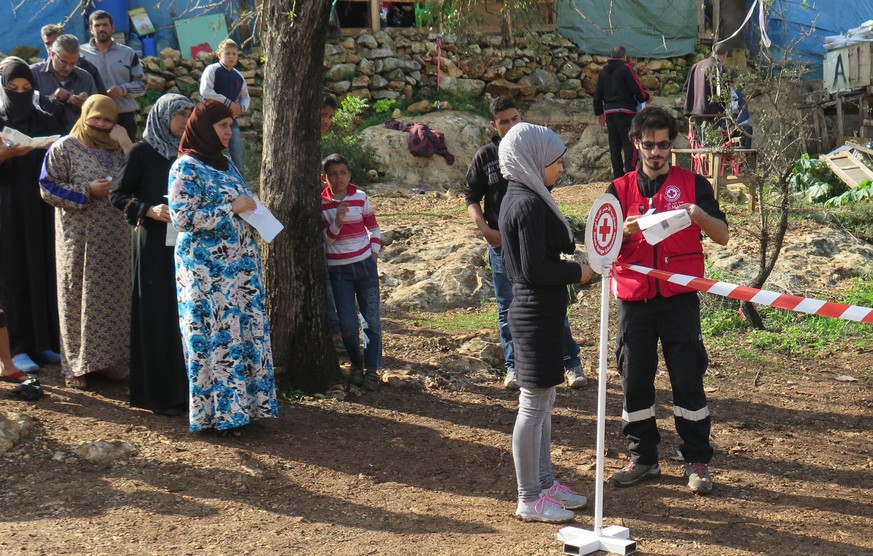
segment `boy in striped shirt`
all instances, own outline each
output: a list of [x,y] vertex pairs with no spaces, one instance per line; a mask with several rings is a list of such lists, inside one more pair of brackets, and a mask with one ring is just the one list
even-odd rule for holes
[[[321,208],[329,277],[338,315],[343,343],[351,362],[349,382],[370,391],[377,391],[381,380],[378,373],[382,365],[382,346],[379,284],[376,261],[381,247],[381,235],[372,206],[366,193],[350,183],[351,175],[348,161],[340,154],[331,154],[322,161],[322,173],[328,184],[322,191]],[[359,341],[358,309],[364,320],[363,353]]]

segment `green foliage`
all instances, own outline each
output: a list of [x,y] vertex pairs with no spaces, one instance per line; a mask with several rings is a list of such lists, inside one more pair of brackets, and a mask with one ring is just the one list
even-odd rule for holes
[[342,154],[349,162],[352,175],[352,183],[362,186],[369,181],[367,173],[375,153],[375,149],[361,140],[358,124],[363,113],[368,107],[366,99],[349,95],[342,100],[332,122],[331,129],[322,139],[322,158],[334,153]]
[[789,184],[792,192],[800,196],[807,202],[814,203],[823,202],[829,199],[840,195],[846,191],[846,186],[830,169],[824,161],[810,158],[807,154],[803,154],[801,158],[796,162],[789,177]]
[[856,237],[873,244],[873,199],[868,197],[857,202],[851,203],[838,207],[832,214],[839,220],[840,224]]
[[383,115],[387,115],[392,113],[394,109],[397,105],[397,100],[393,99],[378,99],[375,103],[373,108],[376,114]]
[[141,96],[136,98],[141,110],[156,103],[158,98],[164,94],[163,92],[151,89],[147,89],[145,93]]
[[858,186],[847,190],[840,195],[830,198],[825,202],[825,206],[832,207],[838,207],[868,199],[873,198],[873,187],[870,180],[863,180]]

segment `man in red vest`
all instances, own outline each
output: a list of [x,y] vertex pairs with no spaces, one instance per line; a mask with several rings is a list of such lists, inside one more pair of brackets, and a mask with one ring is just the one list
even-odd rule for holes
[[[618,335],[617,358],[624,394],[623,431],[629,442],[630,462],[610,479],[613,485],[623,488],[660,475],[657,447],[660,441],[656,420],[655,377],[658,364],[658,344],[660,340],[672,387],[675,425],[682,442],[679,449],[686,463],[685,473],[690,489],[697,494],[708,494],[713,487],[707,466],[714,452],[709,442],[710,416],[703,385],[703,377],[708,361],[701,335],[699,301],[696,291],[619,267],[620,263],[633,264],[699,277],[704,274],[704,256],[701,241],[702,233],[720,245],[728,244],[729,234],[725,214],[721,211],[708,181],[701,176],[670,164],[670,151],[678,133],[676,119],[663,108],[647,107],[632,119],[630,134],[641,160],[641,167],[613,181],[607,191],[619,199],[624,215],[623,242],[613,270],[612,289],[618,300]],[[652,246],[644,238],[637,221],[645,213],[678,210],[686,210],[693,224]]]

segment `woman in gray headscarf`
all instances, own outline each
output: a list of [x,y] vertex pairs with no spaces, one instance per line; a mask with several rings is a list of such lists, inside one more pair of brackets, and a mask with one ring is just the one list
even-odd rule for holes
[[167,239],[168,231],[172,233],[166,197],[170,167],[177,156],[181,136],[194,105],[192,101],[179,94],[167,94],[160,97],[149,112],[142,141],[132,147],[110,194],[110,200],[115,207],[123,211],[128,222],[133,226],[133,286],[130,349],[130,405],[167,415],[187,415],[188,383],[181,345],[175,288],[174,249]]
[[513,285],[513,298],[508,320],[515,346],[516,368],[520,388],[518,413],[513,434],[513,453],[518,485],[518,501],[516,516],[525,521],[564,522],[572,520],[576,514],[571,510],[585,507],[587,499],[559,483],[553,475],[551,463],[551,411],[555,400],[556,386],[563,381],[562,341],[564,321],[568,305],[567,284],[588,282],[594,274],[588,265],[560,259],[561,253],[573,254],[575,246],[571,229],[549,191],[563,170],[563,156],[567,149],[557,135],[547,128],[519,122],[500,141],[499,160],[501,173],[509,182],[499,217],[504,265]]

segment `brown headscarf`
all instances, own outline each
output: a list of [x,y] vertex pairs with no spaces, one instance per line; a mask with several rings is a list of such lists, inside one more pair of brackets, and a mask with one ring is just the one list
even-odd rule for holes
[[188,120],[179,145],[179,156],[189,155],[218,170],[225,171],[229,168],[229,160],[221,153],[225,148],[221,142],[213,126],[217,123],[227,118],[232,118],[232,113],[228,107],[221,103],[209,100],[197,103]]
[[82,106],[80,116],[70,132],[70,136],[74,137],[86,146],[93,149],[112,150],[121,150],[120,144],[109,136],[111,129],[105,130],[99,130],[86,124],[86,120],[95,117],[106,118],[117,124],[118,112],[116,102],[109,97],[99,94],[93,94],[88,97]]

